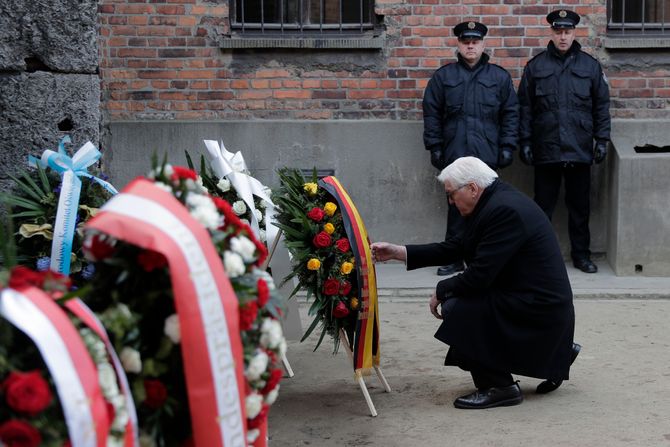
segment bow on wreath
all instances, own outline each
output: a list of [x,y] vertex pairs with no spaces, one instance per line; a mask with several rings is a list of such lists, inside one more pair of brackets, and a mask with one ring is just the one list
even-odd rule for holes
[[232,153],[227,150],[221,140],[220,146],[217,141],[211,140],[203,140],[206,146],[210,157],[212,168],[217,175],[221,178],[226,177],[230,182],[232,186],[240,197],[251,211],[251,227],[256,237],[260,236],[258,220],[255,215],[254,195],[267,202],[266,211],[266,232],[268,245],[274,240],[277,230],[271,223],[274,213],[274,205],[261,182],[249,175],[247,167],[241,152]]
[[99,184],[113,195],[118,192],[110,183],[88,173],[87,169],[103,156],[90,141],[77,150],[73,157],[69,157],[63,144],[71,142],[70,136],[65,136],[59,143],[58,152],[50,150],[45,150],[40,159],[30,156],[29,165],[34,167],[38,165],[44,169],[51,168],[62,175],[61,189],[53,235],[50,269],[54,271],[69,276],[73,238],[75,230],[77,213],[82,183],[79,177],[86,177]]

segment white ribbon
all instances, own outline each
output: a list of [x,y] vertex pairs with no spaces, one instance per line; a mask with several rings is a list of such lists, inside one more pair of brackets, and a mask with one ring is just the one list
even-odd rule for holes
[[[227,178],[240,197],[251,211],[251,227],[256,237],[260,239],[260,230],[258,221],[255,215],[254,195],[267,202],[266,209],[266,239],[268,246],[272,240],[273,242],[277,229],[272,226],[267,218],[274,215],[274,205],[266,192],[262,183],[248,174],[248,170],[241,152],[232,153],[227,151],[222,141],[220,144],[216,141],[212,140],[204,140],[209,155],[212,168],[219,178]],[[272,237],[269,236],[272,231]]]

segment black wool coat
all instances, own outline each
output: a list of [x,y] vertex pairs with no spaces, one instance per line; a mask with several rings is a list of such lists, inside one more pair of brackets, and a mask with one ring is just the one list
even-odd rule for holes
[[463,258],[467,265],[464,273],[439,281],[436,292],[439,300],[457,299],[434,336],[457,350],[459,354],[488,368],[509,373],[545,379],[568,379],[575,321],[572,292],[565,266],[554,231],[545,214],[530,198],[506,183],[497,180],[485,189],[471,215],[465,218],[466,226],[464,234],[439,243],[407,246],[407,269],[445,265]]

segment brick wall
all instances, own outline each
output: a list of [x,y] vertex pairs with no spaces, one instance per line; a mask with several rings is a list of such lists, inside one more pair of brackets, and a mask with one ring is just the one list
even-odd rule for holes
[[547,44],[549,31],[543,16],[561,4],[583,15],[577,38],[586,49],[600,59],[610,80],[613,116],[623,118],[668,118],[670,108],[670,69],[653,53],[629,51],[621,54],[602,48],[607,9],[604,0],[559,1],[545,0],[466,0],[458,3],[436,0],[376,1],[376,12],[384,17],[386,47],[382,50],[239,50],[221,49],[219,43],[229,35],[228,4],[223,0],[100,0],[99,5],[100,43],[103,112],[111,120],[176,119],[181,120],[224,119],[421,119],[421,98],[428,79],[435,69],[453,59],[456,42],[452,35],[452,27],[458,22],[471,19],[482,21],[490,28],[486,41],[492,61],[506,68],[517,83],[527,60]]

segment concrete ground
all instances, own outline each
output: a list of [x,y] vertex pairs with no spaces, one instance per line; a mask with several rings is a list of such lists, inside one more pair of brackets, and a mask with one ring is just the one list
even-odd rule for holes
[[[670,446],[670,331],[666,330],[670,316],[670,278],[616,277],[604,262],[599,262],[600,273],[588,275],[568,267],[575,295],[576,329],[575,340],[584,346],[571,371],[571,379],[550,395],[538,395],[533,392],[540,380],[517,376],[526,399],[520,406],[482,410],[459,410],[453,407],[453,400],[473,390],[469,374],[456,368],[442,366],[446,346],[432,337],[439,323],[428,311],[427,297],[439,279],[431,268],[406,273],[402,264],[377,265],[380,302],[382,369],[392,389],[386,394],[375,376],[365,378],[379,416],[371,417],[360,389],[353,379],[353,371],[345,351],[332,356],[332,342],[328,340],[314,353],[315,336],[303,342],[289,341],[288,358],[296,376],[282,380],[280,396],[270,411],[270,446],[474,446],[588,446],[627,447]],[[303,328],[307,326],[306,306],[300,303],[300,314]]]

